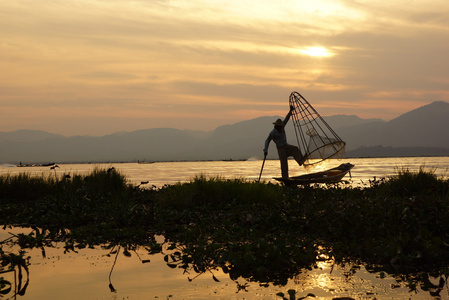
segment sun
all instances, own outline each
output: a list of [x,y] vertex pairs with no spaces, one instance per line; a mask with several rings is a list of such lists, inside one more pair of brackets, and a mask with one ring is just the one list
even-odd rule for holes
[[311,56],[316,57],[329,57],[335,55],[327,49],[323,47],[306,47],[308,48],[301,49],[298,51],[302,54]]

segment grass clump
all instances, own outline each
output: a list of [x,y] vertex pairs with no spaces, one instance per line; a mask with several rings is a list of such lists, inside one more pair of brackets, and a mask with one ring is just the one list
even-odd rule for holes
[[170,186],[166,186],[158,192],[158,204],[163,206],[186,207],[191,207],[201,205],[207,205],[220,206],[231,203],[274,203],[282,194],[282,186],[249,181],[242,178],[230,179],[226,179],[219,177],[207,177],[203,175],[195,176],[189,183],[180,183]]
[[213,177],[198,176],[188,183],[168,186],[158,191],[155,202],[155,213],[157,230],[167,238],[183,255],[169,257],[168,262],[189,272],[204,273],[220,268],[234,280],[240,277],[252,281],[282,285],[287,283],[288,278],[303,268],[310,268],[314,263],[317,255],[316,248],[298,229],[293,219],[286,215],[285,206],[289,199],[289,190],[279,185],[248,181],[243,179],[226,179]]
[[37,198],[46,196],[51,193],[56,183],[55,177],[50,174],[38,176],[33,176],[28,173],[21,173],[16,175],[6,174],[0,176],[0,198],[2,201],[13,202],[31,201]]
[[448,190],[447,181],[438,178],[435,173],[436,169],[430,169],[426,170],[424,166],[421,166],[418,172],[411,172],[408,168],[397,169],[397,175],[392,177],[386,182],[385,187],[390,195],[402,197],[410,197],[420,195],[425,195],[438,196],[447,194]]
[[399,170],[397,175],[387,179],[374,182],[372,186],[359,191],[357,196],[352,189],[348,195],[352,196],[341,201],[339,205],[329,212],[326,218],[321,218],[322,226],[317,225],[322,231],[323,240],[330,245],[335,256],[342,260],[352,257],[371,264],[394,265],[396,269],[402,268],[407,269],[432,268],[440,266],[447,267],[449,263],[449,181],[436,177],[434,170],[427,170],[421,169],[415,173],[405,169]]
[[81,240],[87,240],[98,243],[103,239],[105,241],[125,239],[127,233],[133,238],[137,238],[139,234],[142,239],[146,238],[146,227],[150,226],[153,220],[151,191],[138,189],[127,182],[124,176],[112,168],[107,170],[96,168],[90,174],[84,175],[75,174],[70,176],[64,175],[60,177],[55,176],[35,177],[25,174],[19,174],[15,176],[3,176],[0,180],[1,201],[0,224],[9,225],[35,226],[54,232],[71,231],[71,236]]

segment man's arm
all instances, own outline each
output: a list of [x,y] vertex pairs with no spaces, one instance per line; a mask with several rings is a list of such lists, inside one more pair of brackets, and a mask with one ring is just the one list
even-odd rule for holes
[[271,132],[270,133],[265,141],[265,142],[264,150],[263,150],[265,157],[268,153],[268,150],[269,144],[272,139]]
[[288,122],[291,116],[294,109],[294,108],[291,104],[290,106],[290,110],[286,116],[283,121],[283,125],[285,126]]

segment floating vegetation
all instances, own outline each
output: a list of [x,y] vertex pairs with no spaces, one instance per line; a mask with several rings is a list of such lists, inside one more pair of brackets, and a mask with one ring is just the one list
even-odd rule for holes
[[[29,234],[12,235],[9,239],[0,242],[1,272],[28,270],[24,249],[40,248],[45,256],[45,248],[54,246],[56,242],[63,243],[65,252],[99,246],[111,250],[111,255],[131,256],[136,249],[143,247],[150,253],[163,253],[168,267],[183,269],[190,281],[203,274],[218,282],[215,272],[219,269],[236,282],[238,291],[245,291],[248,285],[237,282],[243,278],[249,282],[256,282],[263,286],[273,285],[284,286],[289,280],[308,269],[316,268],[321,259],[341,265],[365,266],[368,271],[393,274],[399,282],[404,282],[413,290],[419,286],[433,295],[438,294],[445,282],[449,263],[449,181],[435,176],[434,170],[421,169],[415,173],[408,170],[398,170],[398,174],[390,178],[372,180],[364,188],[339,185],[325,187],[284,187],[274,184],[237,179],[197,176],[189,182],[148,189],[130,185],[120,173],[112,168],[108,170],[96,169],[89,175],[66,174],[35,177],[25,174],[0,176],[0,224],[7,226],[21,226],[33,229]],[[22,250],[19,254],[7,253],[2,246],[12,243],[19,245]],[[1,278],[0,292],[11,292],[11,283]],[[162,244],[155,241],[158,234],[166,238]],[[432,284],[429,276],[439,278],[439,284]],[[110,269],[109,287],[114,290]]]

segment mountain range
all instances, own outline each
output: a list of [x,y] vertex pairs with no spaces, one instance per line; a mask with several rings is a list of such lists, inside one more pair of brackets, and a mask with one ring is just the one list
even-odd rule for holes
[[[69,137],[36,130],[21,130],[10,132],[0,132],[0,159],[1,163],[95,162],[169,161],[240,159],[263,158],[264,141],[273,127],[272,122],[280,116],[265,116],[229,125],[221,126],[210,132],[183,130],[168,128],[158,128],[116,133],[99,137],[87,136],[75,136]],[[449,102],[436,101],[406,113],[388,122],[380,119],[363,119],[353,115],[336,115],[323,118],[346,143],[346,152],[348,157],[409,156],[424,156],[449,155]],[[295,140],[293,128],[290,121],[286,129],[289,141],[293,144]],[[273,142],[269,150],[269,158],[276,158],[277,154]]]

